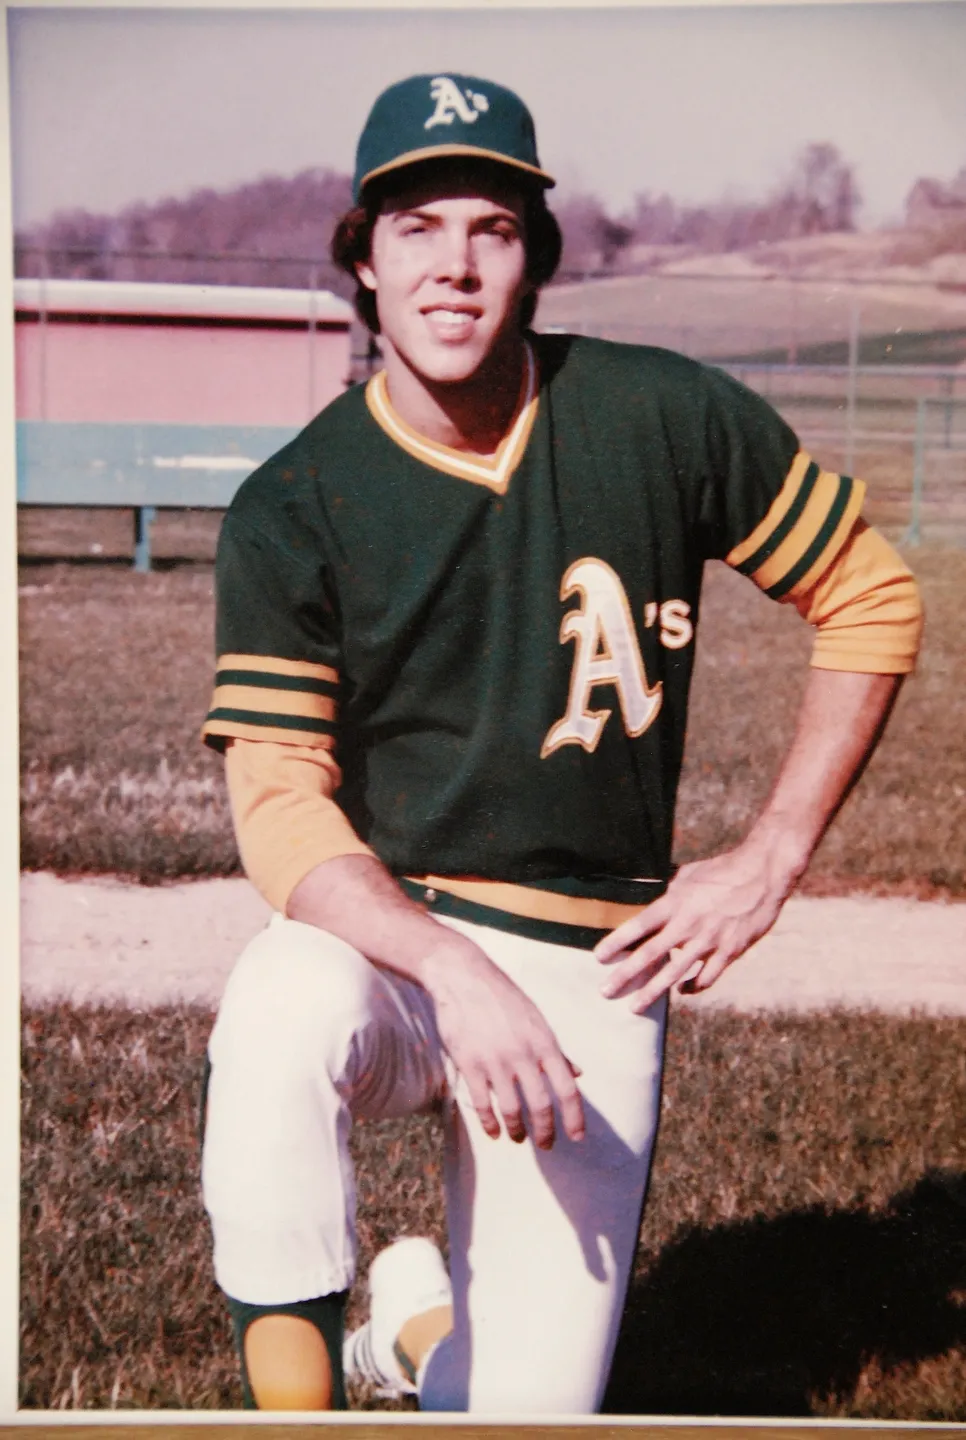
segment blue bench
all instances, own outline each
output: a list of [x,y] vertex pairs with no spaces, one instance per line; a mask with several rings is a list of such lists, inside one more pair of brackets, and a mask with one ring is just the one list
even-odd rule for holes
[[31,421],[21,420],[16,425],[18,506],[131,508],[134,526],[134,569],[142,573],[151,569],[151,525],[159,508],[226,509],[241,482],[262,462],[292,438],[298,427],[254,426],[250,427]]

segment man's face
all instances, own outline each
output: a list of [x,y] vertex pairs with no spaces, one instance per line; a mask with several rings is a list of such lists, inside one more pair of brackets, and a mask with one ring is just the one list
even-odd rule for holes
[[501,178],[483,175],[425,180],[385,200],[373,230],[369,263],[357,267],[360,280],[375,293],[382,338],[418,379],[431,383],[463,383],[477,374],[491,356],[495,359],[518,338],[520,305],[532,287],[525,277],[524,197]]

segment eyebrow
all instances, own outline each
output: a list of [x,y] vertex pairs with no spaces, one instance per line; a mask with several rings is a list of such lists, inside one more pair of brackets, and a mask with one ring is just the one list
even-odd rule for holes
[[[401,223],[409,219],[416,219],[436,225],[444,224],[444,217],[416,206],[392,212],[392,219],[394,223]],[[522,220],[511,210],[507,209],[489,213],[479,217],[475,223],[479,224],[502,223],[511,223],[522,229]]]
[[440,217],[421,209],[417,206],[397,210],[392,213],[392,220],[396,223],[415,218],[432,223],[440,223]]

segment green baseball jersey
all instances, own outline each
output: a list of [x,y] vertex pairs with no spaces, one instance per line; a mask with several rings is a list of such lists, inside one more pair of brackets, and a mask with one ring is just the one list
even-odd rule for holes
[[510,433],[492,458],[450,450],[413,432],[392,410],[383,374],[341,396],[241,486],[223,524],[216,565],[218,675],[204,736],[217,749],[230,737],[268,738],[333,748],[345,777],[338,799],[358,832],[394,874],[473,876],[630,899],[632,877],[667,878],[704,561],[725,558],[776,598],[793,598],[814,584],[842,546],[861,505],[862,483],[818,469],[768,403],[721,372],[671,352],[570,336],[528,336],[527,391]]

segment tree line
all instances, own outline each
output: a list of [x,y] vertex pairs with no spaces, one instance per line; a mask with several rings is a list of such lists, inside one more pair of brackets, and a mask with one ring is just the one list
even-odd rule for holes
[[[132,205],[111,216],[81,209],[60,212],[47,223],[20,230],[15,237],[15,274],[22,276],[323,288],[348,296],[352,283],[329,259],[329,241],[336,221],[352,204],[349,176],[321,167],[285,178],[270,176],[229,190],[199,189],[184,197]],[[774,192],[757,201],[722,200],[701,205],[682,205],[667,194],[640,193],[628,212],[614,216],[593,193],[566,193],[552,204],[564,237],[560,279],[646,268],[649,247],[684,246],[703,253],[740,251],[771,242],[856,230],[860,197],[853,167],[832,143],[818,141],[803,148]],[[907,219],[914,228],[929,231],[929,255],[966,248],[966,167],[948,187],[937,181],[917,181],[907,203]]]

